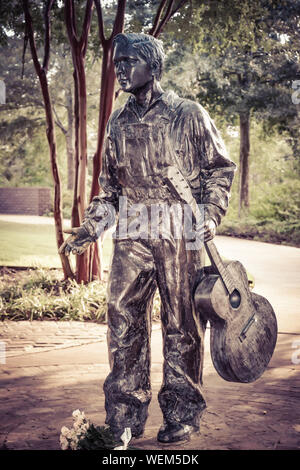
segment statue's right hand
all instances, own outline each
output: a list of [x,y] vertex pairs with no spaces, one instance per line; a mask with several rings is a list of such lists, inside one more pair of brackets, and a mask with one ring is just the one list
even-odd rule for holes
[[64,233],[71,234],[60,247],[59,252],[60,254],[64,254],[68,256],[71,252],[76,255],[81,255],[88,247],[92,242],[85,228],[83,227],[75,227],[71,229],[65,230],[64,229]]

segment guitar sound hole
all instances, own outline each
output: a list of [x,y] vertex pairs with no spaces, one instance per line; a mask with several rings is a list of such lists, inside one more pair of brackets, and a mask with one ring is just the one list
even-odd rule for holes
[[232,293],[229,298],[232,308],[238,308],[240,306],[241,300],[241,296],[238,290],[236,288]]

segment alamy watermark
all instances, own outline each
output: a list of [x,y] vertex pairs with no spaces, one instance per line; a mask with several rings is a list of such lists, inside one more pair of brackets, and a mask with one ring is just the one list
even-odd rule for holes
[[[197,205],[197,213],[194,214],[189,204],[161,202],[151,204],[133,203],[129,202],[127,196],[119,196],[119,202],[118,221],[116,229],[111,237],[121,239],[127,238],[149,240],[165,239],[174,240],[184,239],[187,250],[198,250],[203,246],[204,240],[204,205]],[[106,203],[104,208],[100,204],[93,215],[102,219],[97,225],[97,230],[100,233],[105,230],[112,220],[116,220],[116,212],[114,207],[110,204]],[[107,214],[103,216],[104,209]]]
[[291,362],[296,365],[300,364],[300,339],[292,342],[292,348],[296,350],[292,353]]
[[292,82],[292,88],[296,90],[292,93],[292,100],[293,104],[299,104],[300,102],[300,80],[296,80]]
[[0,105],[2,104],[6,104],[6,89],[5,82],[2,80],[0,80]]
[[0,364],[6,364],[6,343],[2,341],[0,341]]

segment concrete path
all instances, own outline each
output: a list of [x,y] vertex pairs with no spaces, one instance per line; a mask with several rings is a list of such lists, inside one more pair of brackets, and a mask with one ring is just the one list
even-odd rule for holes
[[[229,449],[263,449],[267,450],[284,449],[300,450],[300,317],[299,312],[300,288],[300,249],[224,237],[217,237],[216,242],[222,254],[228,258],[240,260],[255,277],[255,291],[269,299],[277,315],[279,330],[276,350],[267,370],[262,377],[252,384],[239,384],[226,382],[217,375],[211,362],[209,348],[209,330],[207,331],[204,376],[204,389],[208,407],[201,424],[201,434],[187,443],[167,446],[160,445],[156,440],[156,434],[162,420],[157,398],[162,378],[162,346],[160,325],[154,322],[152,336],[152,384],[153,396],[144,437],[133,444],[142,449]],[[104,401],[102,386],[109,369],[106,345],[106,326],[90,323],[66,322],[45,322],[1,323],[0,345],[5,345],[6,361],[0,354],[0,446],[4,449],[59,449],[59,436],[62,425],[72,426],[72,410],[81,409],[94,424],[103,425],[105,420]]]

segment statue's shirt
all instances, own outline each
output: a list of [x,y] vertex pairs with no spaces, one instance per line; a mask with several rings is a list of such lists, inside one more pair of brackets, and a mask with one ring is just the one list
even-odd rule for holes
[[172,92],[166,92],[151,104],[141,118],[138,112],[134,96],[130,97],[124,107],[114,112],[109,120],[104,158],[100,180],[100,185],[103,191],[115,196],[115,203],[120,194],[129,194],[131,189],[141,188],[140,201],[142,201],[157,188],[161,188],[161,180],[160,176],[164,167],[170,165],[177,166],[189,184],[198,203],[210,205],[212,217],[216,219],[217,224],[227,208],[230,189],[236,165],[229,158],[223,141],[213,122],[206,111],[197,103],[180,98]]
[[162,173],[167,166],[174,166],[178,168],[188,183],[197,202],[205,205],[206,212],[218,225],[228,206],[230,190],[236,166],[228,156],[224,143],[214,123],[202,106],[192,101],[180,98],[172,92],[165,92],[158,98],[141,114],[133,95],[124,106],[113,113],[108,123],[102,168],[99,180],[101,189],[99,196],[95,198],[86,218],[93,222],[103,203],[110,203],[118,212],[120,196],[126,196],[129,204],[141,203],[147,205],[170,200],[170,195],[163,184]]

